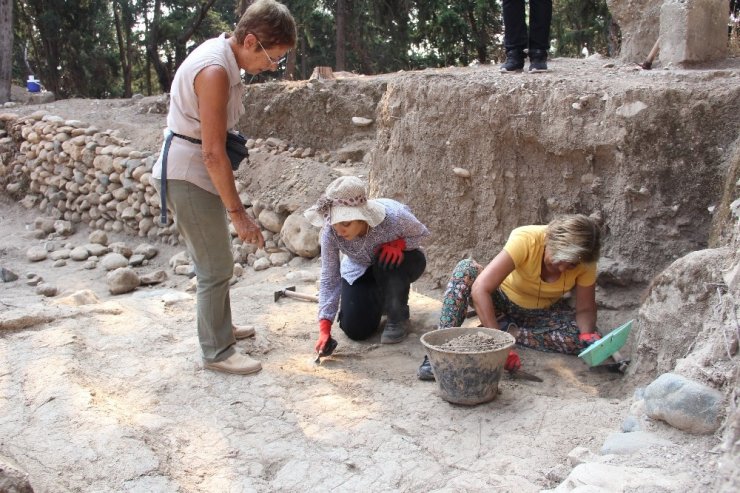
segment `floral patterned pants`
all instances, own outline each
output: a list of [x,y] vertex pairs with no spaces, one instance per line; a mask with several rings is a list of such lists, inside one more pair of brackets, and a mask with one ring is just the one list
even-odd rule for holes
[[[586,347],[579,339],[579,330],[575,322],[575,312],[563,298],[546,309],[528,309],[520,307],[508,299],[501,289],[491,294],[500,327],[504,330],[510,329],[510,324],[515,324],[519,330],[510,330],[516,338],[517,344],[543,351],[577,354]],[[465,319],[468,307],[471,301],[471,288],[482,267],[470,258],[459,262],[455,268],[449,281],[442,301],[439,328],[459,327]]]

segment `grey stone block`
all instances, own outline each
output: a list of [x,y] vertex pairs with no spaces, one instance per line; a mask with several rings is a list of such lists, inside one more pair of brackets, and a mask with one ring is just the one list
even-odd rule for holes
[[660,8],[660,47],[659,58],[663,66],[670,64],[682,64],[702,62],[726,58],[728,51],[727,26],[728,19],[727,2],[723,0],[666,0]]
[[645,388],[645,398],[646,412],[649,417],[662,420],[677,428],[690,433],[705,434],[714,432],[719,426],[724,397],[721,392],[702,384],[672,373],[664,373]]

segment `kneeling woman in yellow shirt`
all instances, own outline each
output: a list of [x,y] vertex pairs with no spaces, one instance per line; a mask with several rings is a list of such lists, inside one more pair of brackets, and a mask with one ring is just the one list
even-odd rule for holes
[[[596,267],[600,249],[600,227],[595,220],[583,215],[566,215],[555,219],[547,225],[532,225],[513,229],[503,249],[484,269],[472,259],[465,259],[458,263],[453,272],[444,295],[439,328],[458,327],[464,321],[469,304],[474,305],[482,326],[510,331],[520,345],[540,350],[575,354],[597,339],[595,291]],[[435,379],[426,356],[417,374],[422,381]],[[562,297],[575,287],[575,311]],[[519,368],[518,356],[513,352],[507,363],[507,369]]]

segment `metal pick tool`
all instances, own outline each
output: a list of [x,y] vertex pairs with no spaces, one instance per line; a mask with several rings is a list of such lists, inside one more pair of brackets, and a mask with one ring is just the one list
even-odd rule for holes
[[331,355],[338,345],[338,342],[334,339],[330,337],[329,341],[325,345],[323,349],[319,352],[317,352],[317,356],[313,363],[318,365],[321,361],[321,357],[323,357]]

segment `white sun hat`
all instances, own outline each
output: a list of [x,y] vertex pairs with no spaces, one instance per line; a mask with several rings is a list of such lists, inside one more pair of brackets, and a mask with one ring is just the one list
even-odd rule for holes
[[370,227],[375,227],[383,221],[386,214],[385,207],[376,200],[368,200],[365,183],[359,177],[349,176],[344,176],[336,179],[327,187],[325,194],[320,197],[316,204],[307,210],[304,215],[314,226],[321,227],[327,222],[332,225],[341,222],[360,220],[367,222]]

